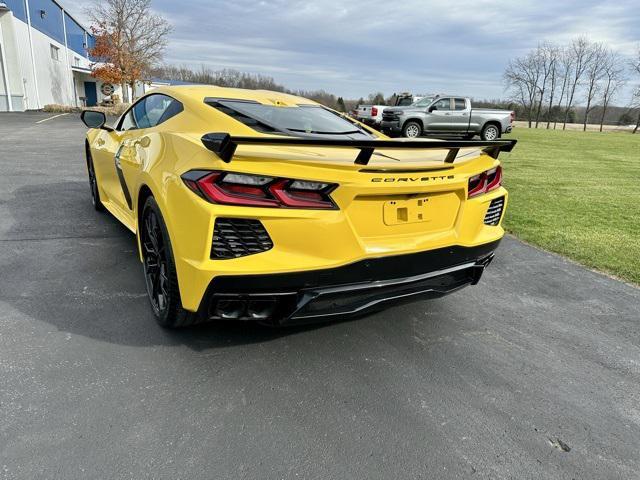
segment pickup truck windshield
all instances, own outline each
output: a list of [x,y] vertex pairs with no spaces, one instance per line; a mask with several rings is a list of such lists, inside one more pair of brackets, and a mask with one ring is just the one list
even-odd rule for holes
[[412,104],[412,106],[417,107],[425,107],[431,104],[434,99],[434,97],[426,97]]
[[338,115],[320,106],[311,105],[293,106],[274,106],[251,102],[227,100],[220,100],[216,103],[224,108],[215,107],[251,127],[260,131],[270,130],[275,131],[288,131],[319,135],[323,134],[332,135],[367,133],[356,125],[344,119]]

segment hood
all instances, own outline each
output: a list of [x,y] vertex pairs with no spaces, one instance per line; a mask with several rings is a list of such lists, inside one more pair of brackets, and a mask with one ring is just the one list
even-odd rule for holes
[[418,107],[410,106],[403,106],[401,107],[393,107],[385,108],[383,112],[394,113],[398,113],[412,111],[417,111],[422,110]]

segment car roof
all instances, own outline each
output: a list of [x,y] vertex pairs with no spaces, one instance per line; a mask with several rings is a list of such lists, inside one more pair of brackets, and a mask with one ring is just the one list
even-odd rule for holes
[[281,92],[265,90],[257,90],[234,88],[223,87],[207,85],[184,85],[180,86],[168,86],[155,89],[148,93],[164,93],[181,101],[185,101],[194,102],[202,104],[205,98],[211,98],[248,100],[252,100],[264,104],[272,105],[291,106],[305,104],[315,104],[317,103],[305,98]]

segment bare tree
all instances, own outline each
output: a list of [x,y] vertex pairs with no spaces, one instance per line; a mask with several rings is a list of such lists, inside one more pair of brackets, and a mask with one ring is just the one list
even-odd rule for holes
[[593,102],[601,87],[601,81],[605,75],[605,68],[609,53],[606,48],[602,43],[596,43],[591,45],[586,60],[585,78],[586,96],[586,105],[583,123],[583,131],[586,131],[589,116],[594,107]]
[[606,113],[612,99],[625,82],[624,71],[625,71],[621,56],[616,51],[608,51],[603,68],[604,70],[602,90],[602,112],[600,120],[600,130],[602,133]]
[[[638,114],[635,127],[632,133],[635,134],[640,127],[640,85],[634,91],[632,97],[632,106],[638,107]],[[632,60],[630,64],[633,71],[640,76],[640,46],[638,46],[636,57]]]
[[[538,128],[543,102],[548,85],[548,81],[556,67],[557,58],[556,53],[556,48],[551,44],[546,42],[537,47],[534,59],[538,64],[540,73],[538,85],[537,87],[539,96],[536,112],[535,127]],[[553,98],[553,94],[551,94],[551,98]]]
[[632,133],[634,134],[637,133],[637,132],[640,127],[640,87],[637,87],[632,96],[632,108],[637,108],[637,113],[636,124]]
[[577,89],[581,81],[590,62],[590,57],[592,54],[592,49],[589,40],[585,37],[578,37],[571,42],[567,53],[572,56],[572,68],[568,83],[563,128],[565,130],[571,108],[574,102]]
[[547,123],[546,128],[549,129],[553,110],[553,102],[562,70],[561,71],[562,50],[557,46],[552,44],[548,44],[548,54],[551,60],[548,77],[549,79],[549,98],[547,112]]
[[385,98],[383,93],[381,92],[376,92],[368,95],[368,101],[370,104],[379,105],[384,105],[385,103]]
[[143,78],[153,67],[161,61],[163,53],[167,45],[167,38],[172,29],[171,25],[162,17],[152,12],[151,7],[151,0],[94,0],[94,4],[85,11],[93,23],[93,31],[96,37],[97,43],[100,47],[95,53],[103,65],[98,65],[98,69],[103,68],[110,74],[117,73],[123,86],[124,101],[128,101],[126,84],[130,86],[135,96],[135,83]]
[[[570,81],[571,73],[573,70],[574,58],[569,48],[565,46],[561,48],[560,55],[560,61],[558,67],[559,69],[558,74],[562,79],[562,83],[560,93],[558,100],[558,105],[562,105],[568,85]],[[554,130],[556,129],[557,123],[557,118],[554,114]]]
[[541,73],[541,66],[539,60],[535,51],[523,56],[510,61],[505,72],[504,77],[507,88],[511,93],[513,99],[523,105],[528,119],[529,128],[532,128],[533,114],[540,88],[539,84]]

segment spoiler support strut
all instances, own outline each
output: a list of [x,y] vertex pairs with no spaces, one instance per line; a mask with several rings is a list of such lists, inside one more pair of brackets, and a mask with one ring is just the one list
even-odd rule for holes
[[203,145],[227,163],[231,161],[239,145],[293,146],[326,147],[341,147],[358,149],[359,151],[354,163],[360,165],[367,165],[376,149],[405,149],[430,150],[447,149],[448,153],[445,159],[445,163],[453,163],[461,148],[481,148],[483,152],[496,159],[501,151],[511,152],[518,140],[477,141],[469,140],[439,141],[367,140],[328,139],[312,138],[232,136],[227,133],[207,133],[201,139]]

